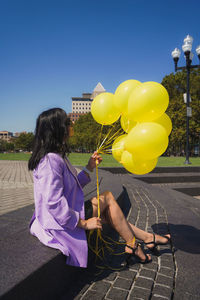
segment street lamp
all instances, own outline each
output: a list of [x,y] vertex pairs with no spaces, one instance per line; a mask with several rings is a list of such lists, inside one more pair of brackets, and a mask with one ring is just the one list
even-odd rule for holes
[[[181,51],[177,48],[174,49],[171,54],[173,58],[175,66],[175,73],[179,70],[186,70],[187,72],[187,86],[186,115],[186,157],[185,164],[192,164],[189,160],[189,117],[191,117],[191,109],[189,105],[190,99],[190,69],[196,68],[200,68],[200,64],[198,65],[191,65],[194,54],[191,52],[192,48],[193,38],[189,35],[188,34],[184,40],[184,43],[182,47],[182,49],[185,55],[186,62],[186,66],[184,67],[179,67],[177,66]],[[196,47],[196,52],[200,62],[200,45]]]

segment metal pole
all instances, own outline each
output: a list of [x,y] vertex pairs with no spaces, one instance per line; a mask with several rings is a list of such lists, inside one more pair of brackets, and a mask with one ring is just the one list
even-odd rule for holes
[[189,160],[190,149],[189,142],[189,110],[190,92],[190,61],[189,54],[190,53],[186,54],[186,60],[187,78],[187,97],[186,114],[186,157],[185,164],[191,164],[191,162]]

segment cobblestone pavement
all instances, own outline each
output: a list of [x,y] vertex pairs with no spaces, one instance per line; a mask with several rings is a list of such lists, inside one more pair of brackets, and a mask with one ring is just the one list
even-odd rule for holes
[[33,186],[32,173],[28,171],[27,162],[23,161],[6,161],[0,160],[0,215],[2,215],[9,212],[28,205],[33,204],[34,201],[33,196]]
[[[81,299],[85,300],[90,299],[125,299],[129,300],[134,299],[157,299],[155,300],[173,299],[173,292],[175,284],[176,272],[176,262],[172,244],[171,245],[160,246],[161,256],[152,256],[153,261],[149,264],[134,264],[119,271],[105,271],[101,275],[91,279],[91,281],[86,280],[86,284],[77,292],[79,283],[81,286],[82,279],[72,291],[63,296],[62,300],[73,299]],[[140,228],[152,232],[152,225],[162,223],[163,227],[155,228],[154,231],[161,234],[169,232],[167,216],[165,209],[160,204],[157,200],[152,198],[150,193],[146,189],[133,187],[133,184],[127,184],[126,187],[131,201],[132,207],[129,213],[128,220]],[[86,274],[86,278],[89,279],[89,274]]]
[[[81,276],[81,280],[78,279],[75,285],[63,295],[62,300],[79,299],[87,300],[88,299],[111,299],[124,299],[128,300],[137,299],[153,299],[151,300],[178,299],[174,295],[177,277],[177,266],[175,250],[173,244],[160,246],[160,256],[152,256],[153,261],[149,264],[133,264],[123,270],[113,271],[107,270],[103,271],[101,275],[96,276],[89,270],[85,270],[84,276]],[[169,232],[168,217],[165,209],[148,187],[148,185],[139,184],[128,175],[115,175],[119,184],[124,185],[128,193],[131,204],[131,208],[128,215],[128,220],[140,228],[150,232],[154,231],[160,234],[165,234]],[[27,169],[27,162],[5,161],[0,161],[0,215],[4,214],[8,212],[33,203],[33,189],[32,174]],[[198,300],[194,295],[190,298],[182,298]]]

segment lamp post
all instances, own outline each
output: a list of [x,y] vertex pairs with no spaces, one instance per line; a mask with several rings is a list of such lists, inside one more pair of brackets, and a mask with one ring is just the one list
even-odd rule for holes
[[[188,34],[184,40],[184,45],[183,43],[182,49],[185,55],[186,62],[186,66],[182,67],[178,67],[178,62],[181,52],[178,48],[174,49],[171,54],[173,58],[175,66],[175,73],[179,70],[186,70],[187,72],[187,88],[186,95],[187,93],[186,102],[186,157],[185,164],[192,164],[189,160],[189,117],[191,117],[191,109],[189,104],[190,100],[190,70],[194,68],[200,68],[200,64],[198,65],[192,65],[193,53],[191,52],[192,48],[193,38],[189,35]],[[196,47],[196,52],[200,62],[200,45]]]

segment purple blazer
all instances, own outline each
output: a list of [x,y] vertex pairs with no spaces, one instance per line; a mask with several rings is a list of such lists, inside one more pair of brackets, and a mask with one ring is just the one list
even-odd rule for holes
[[82,188],[90,181],[90,178],[82,171],[77,175],[76,169],[71,165],[67,158],[63,159],[59,154],[53,153],[48,153],[41,161],[33,173],[34,185],[34,189],[35,211],[31,220],[30,227],[31,234],[37,237],[44,245],[58,249],[67,257],[66,263],[73,266],[87,267],[88,248],[85,230],[76,226],[78,221],[85,218],[84,205],[84,196]]

